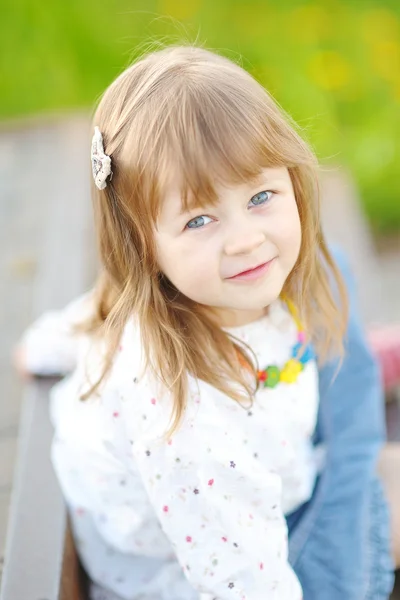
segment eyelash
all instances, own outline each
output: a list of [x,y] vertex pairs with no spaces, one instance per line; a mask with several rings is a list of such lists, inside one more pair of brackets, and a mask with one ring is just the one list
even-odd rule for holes
[[[252,197],[249,202],[251,202],[253,198],[262,194],[270,194],[270,196],[262,203],[257,205],[253,205],[254,208],[261,206],[263,206],[268,203],[275,194],[276,192],[272,190],[263,190],[252,196]],[[207,215],[200,215],[188,221],[188,222],[185,226],[185,230],[188,229],[200,229],[204,227],[204,225],[199,227],[190,227],[189,224],[197,219],[198,219],[202,217],[207,217]]]

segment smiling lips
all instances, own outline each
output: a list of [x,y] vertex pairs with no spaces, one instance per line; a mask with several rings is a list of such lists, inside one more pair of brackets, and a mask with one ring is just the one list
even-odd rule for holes
[[258,278],[267,272],[274,259],[261,264],[253,268],[239,273],[227,279],[231,280],[253,280]]

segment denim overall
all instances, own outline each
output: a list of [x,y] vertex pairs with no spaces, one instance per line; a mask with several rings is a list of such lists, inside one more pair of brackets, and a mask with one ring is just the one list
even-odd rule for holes
[[350,303],[350,312],[346,341],[346,354],[339,371],[337,361],[320,368],[320,407],[314,442],[324,447],[326,455],[323,471],[319,477],[311,500],[297,511],[287,517],[289,532],[289,559],[303,587],[304,600],[387,600],[393,587],[393,566],[390,554],[390,535],[388,510],[376,472],[377,457],[385,440],[384,403],[379,371],[365,339],[355,302],[354,280],[343,256],[334,250],[333,254],[347,284]]

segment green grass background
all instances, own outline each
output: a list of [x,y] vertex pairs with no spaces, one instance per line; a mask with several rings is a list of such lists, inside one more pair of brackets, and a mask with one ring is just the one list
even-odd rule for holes
[[400,230],[399,166],[400,160],[400,2],[396,0],[332,0],[310,3],[299,0],[264,1],[254,0],[71,0],[64,2],[53,0],[3,0],[0,21],[0,119],[58,110],[91,107],[103,90],[149,41],[159,39],[169,42],[198,41],[235,59],[241,56],[242,64],[258,78],[300,125],[323,163],[348,165],[356,179],[371,224],[379,233]]

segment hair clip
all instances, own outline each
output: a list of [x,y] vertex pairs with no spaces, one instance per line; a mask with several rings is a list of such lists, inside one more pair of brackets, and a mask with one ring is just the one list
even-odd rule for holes
[[91,151],[91,157],[93,178],[98,189],[103,190],[107,185],[107,179],[109,176],[111,181],[113,173],[111,169],[111,158],[104,153],[103,138],[99,128],[95,126],[92,140]]

